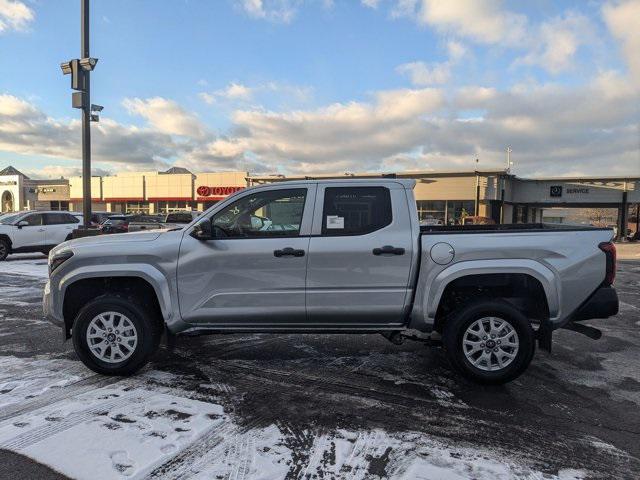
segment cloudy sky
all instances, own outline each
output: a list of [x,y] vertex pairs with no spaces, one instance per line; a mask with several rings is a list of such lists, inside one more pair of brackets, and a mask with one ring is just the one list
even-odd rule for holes
[[[163,169],[176,164],[197,171],[245,170],[254,173],[324,173],[374,171],[474,169],[477,157],[481,168],[504,167],[506,146],[511,146],[515,173],[521,175],[640,174],[640,0],[536,0],[92,0],[92,55],[101,59],[92,78],[92,100],[105,106],[100,122],[92,125],[95,173]],[[80,164],[79,112],[71,108],[69,78],[61,75],[59,63],[79,55],[79,0],[0,0],[0,167],[10,164],[34,176],[47,177],[78,173]]]

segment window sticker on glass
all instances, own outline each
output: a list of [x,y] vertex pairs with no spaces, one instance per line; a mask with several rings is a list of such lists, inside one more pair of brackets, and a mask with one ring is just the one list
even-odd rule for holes
[[326,228],[329,229],[344,229],[344,217],[339,216],[335,215],[328,215],[326,218]]

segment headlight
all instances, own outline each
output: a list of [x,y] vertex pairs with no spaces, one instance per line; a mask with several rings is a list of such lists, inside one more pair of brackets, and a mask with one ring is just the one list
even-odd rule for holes
[[49,274],[50,274],[66,261],[73,256],[73,252],[69,251],[58,253],[54,255],[49,257]]

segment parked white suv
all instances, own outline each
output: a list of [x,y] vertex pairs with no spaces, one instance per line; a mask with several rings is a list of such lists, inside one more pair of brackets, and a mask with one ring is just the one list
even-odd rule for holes
[[82,223],[82,218],[65,211],[26,211],[0,217],[0,261],[4,260],[9,254],[25,252],[41,252],[46,254],[55,246],[72,238],[72,231]]

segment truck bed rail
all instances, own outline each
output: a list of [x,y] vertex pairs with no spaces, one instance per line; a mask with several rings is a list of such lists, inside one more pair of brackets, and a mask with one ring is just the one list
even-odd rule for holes
[[553,231],[561,230],[564,231],[582,231],[605,230],[613,230],[610,228],[575,225],[568,225],[548,223],[529,223],[525,224],[505,224],[451,225],[421,225],[420,230],[421,234],[466,233],[497,233],[520,232],[530,232]]

